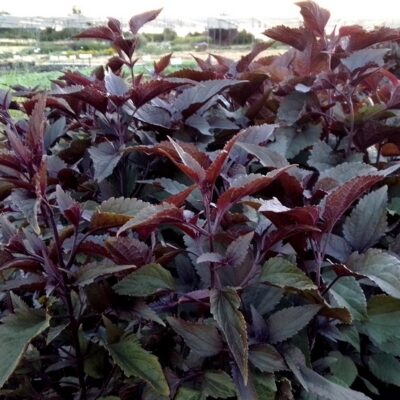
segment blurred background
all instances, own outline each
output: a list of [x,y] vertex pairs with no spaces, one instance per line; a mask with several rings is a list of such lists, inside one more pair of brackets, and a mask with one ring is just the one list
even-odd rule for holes
[[[265,1],[247,0],[243,2],[202,0],[197,2],[176,0],[149,0],[139,3],[116,0],[107,3],[90,0],[65,0],[61,2],[49,1],[14,0],[0,3],[0,88],[16,85],[47,87],[50,79],[56,78],[63,69],[78,69],[86,74],[95,66],[104,64],[113,51],[109,43],[90,40],[74,40],[72,36],[89,27],[104,24],[108,16],[120,18],[126,29],[130,16],[155,8],[164,8],[157,20],[145,25],[140,35],[138,54],[142,57],[136,66],[137,70],[145,73],[155,60],[168,53],[174,52],[170,68],[194,67],[193,55],[205,58],[210,52],[236,59],[249,50],[255,42],[268,39],[261,33],[268,28],[278,25],[298,26],[301,20],[298,9],[293,0]],[[396,28],[400,26],[400,14],[395,12],[394,0],[380,0],[378,8],[376,1],[320,0],[319,4],[332,12],[328,30],[345,24],[358,24],[370,29],[382,25]],[[281,45],[275,44],[267,52],[273,53],[285,51]]]

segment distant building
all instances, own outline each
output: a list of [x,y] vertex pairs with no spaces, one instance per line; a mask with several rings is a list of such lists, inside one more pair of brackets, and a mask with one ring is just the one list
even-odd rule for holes
[[238,25],[233,22],[223,18],[211,18],[207,20],[207,31],[211,41],[214,44],[223,46],[230,45],[234,42],[233,41],[239,32]]

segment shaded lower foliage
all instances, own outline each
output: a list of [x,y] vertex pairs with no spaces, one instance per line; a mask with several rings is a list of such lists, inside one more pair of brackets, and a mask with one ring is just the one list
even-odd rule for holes
[[[244,400],[295,399],[358,400],[399,397],[400,379],[400,292],[399,197],[397,133],[398,83],[384,58],[386,50],[375,45],[400,39],[397,31],[385,28],[369,31],[352,25],[329,35],[324,30],[330,13],[312,2],[299,2],[304,24],[301,28],[275,27],[264,33],[294,48],[279,57],[258,57],[270,44],[260,44],[237,62],[216,55],[197,61],[200,69],[165,73],[171,54],[156,62],[150,79],[135,74],[137,33],[141,26],[157,17],[159,9],[131,18],[130,33],[124,33],[118,20],[110,19],[107,26],[90,28],[77,36],[109,41],[118,54],[88,77],[67,70],[47,93],[20,87],[0,94],[0,119],[2,134],[0,151],[1,240],[0,259],[0,398],[30,399],[173,399],[177,400],[236,399]],[[18,121],[11,116],[15,108],[26,115]]]

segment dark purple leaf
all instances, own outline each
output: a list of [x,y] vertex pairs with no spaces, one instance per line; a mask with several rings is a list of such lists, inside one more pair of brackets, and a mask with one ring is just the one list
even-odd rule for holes
[[130,30],[133,35],[136,35],[142,26],[149,22],[153,20],[159,15],[162,10],[163,9],[157,9],[159,10],[154,10],[145,12],[141,14],[137,15],[133,17],[129,20],[129,24]]
[[312,32],[320,36],[324,35],[325,27],[330,17],[330,12],[323,8],[313,1],[303,1],[296,3],[301,9],[301,13],[303,17],[305,27]]
[[324,207],[322,215],[323,225],[324,232],[331,232],[336,223],[352,204],[374,185],[382,180],[383,176],[369,175],[371,176],[364,176],[355,178],[344,184],[332,192],[325,198]]
[[99,26],[101,27],[96,27],[90,28],[82,32],[75,36],[75,38],[80,39],[94,39],[112,41],[115,39],[115,34],[112,29],[106,26]]

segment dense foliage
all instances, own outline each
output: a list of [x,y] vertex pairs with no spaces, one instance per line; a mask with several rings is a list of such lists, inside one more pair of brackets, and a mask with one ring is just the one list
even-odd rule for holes
[[[387,56],[391,43],[400,40],[399,32],[385,27],[368,32],[357,26],[347,26],[326,34],[329,12],[312,2],[299,2],[304,25],[296,29],[278,25],[264,34],[291,47],[284,55],[258,57],[271,43],[260,43],[237,62],[213,54],[206,60],[197,59],[198,70],[185,69],[168,75],[169,54],[156,63],[149,79],[134,73],[137,34],[142,25],[156,17],[160,11],[150,11],[130,19],[131,36],[124,35],[118,20],[110,19],[107,26],[90,28],[78,36],[108,41],[116,51],[105,68],[98,68],[91,77],[66,71],[47,93],[21,87],[1,93],[0,119],[3,135],[0,158],[1,231],[0,302],[0,398],[41,399],[135,399],[150,400],[251,399],[354,400],[399,398],[400,390],[400,188],[398,176],[400,84],[393,72],[393,56]],[[27,118],[12,119],[14,109],[24,112]]]

